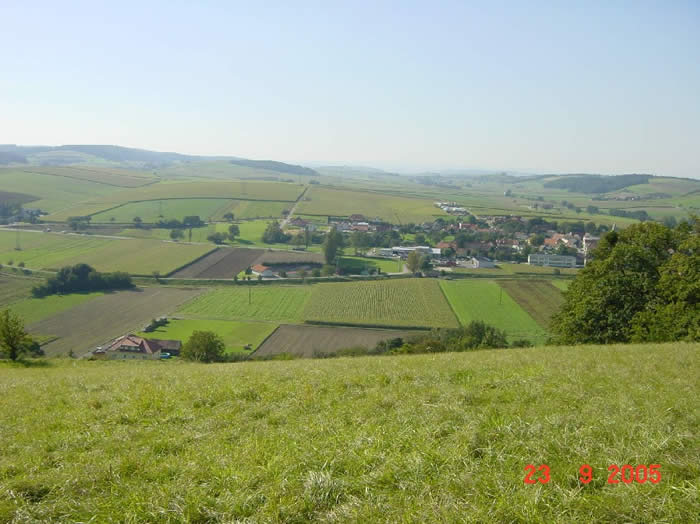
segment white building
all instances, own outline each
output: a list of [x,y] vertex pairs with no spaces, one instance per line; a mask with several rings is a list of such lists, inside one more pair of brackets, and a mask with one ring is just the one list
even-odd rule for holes
[[472,257],[468,263],[467,262],[467,267],[476,268],[495,268],[495,263],[491,260],[485,257]]
[[557,255],[540,253],[538,254],[532,254],[528,255],[528,264],[531,265],[566,268],[572,268],[576,267],[576,257],[563,255]]

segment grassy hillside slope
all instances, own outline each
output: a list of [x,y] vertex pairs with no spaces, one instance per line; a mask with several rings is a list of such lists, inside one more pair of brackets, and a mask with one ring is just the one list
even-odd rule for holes
[[[432,355],[211,365],[160,362],[122,363],[49,361],[48,367],[21,368],[0,363],[0,440],[0,521],[230,521],[247,518],[254,521],[452,522],[457,521],[504,522],[606,522],[695,521],[700,511],[700,422],[696,399],[700,397],[700,344],[525,349]],[[657,484],[606,484],[609,464],[661,464],[662,480]],[[547,464],[552,470],[549,484],[525,485],[526,464]],[[584,463],[594,467],[593,483],[580,485],[577,470]]]

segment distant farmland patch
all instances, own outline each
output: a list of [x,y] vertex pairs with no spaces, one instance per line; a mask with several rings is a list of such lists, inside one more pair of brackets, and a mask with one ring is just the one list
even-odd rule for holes
[[297,207],[297,212],[301,214],[333,216],[349,216],[353,214],[361,214],[369,218],[377,217],[392,223],[401,223],[431,221],[437,216],[448,216],[445,212],[434,206],[432,200],[395,196],[384,194],[314,187],[313,189],[309,190]]
[[537,280],[503,280],[498,282],[501,287],[541,326],[545,329],[549,328],[551,316],[558,311],[563,302],[562,292],[549,281]]
[[234,248],[218,248],[210,254],[190,265],[178,271],[171,276],[175,278],[203,278],[222,279],[231,278],[251,265],[265,252],[260,249]]
[[6,263],[11,260],[16,264],[23,261],[27,267],[38,269],[57,269],[63,266],[79,263],[87,263],[101,271],[122,271],[137,275],[151,275],[153,271],[158,271],[164,276],[213,249],[213,245],[179,244],[175,243],[137,239],[118,239],[93,237],[86,235],[22,232],[20,238],[21,251],[15,250],[17,238],[15,231],[0,231],[0,262]]
[[65,354],[72,350],[77,355],[81,355],[112,339],[129,332],[136,332],[152,318],[169,314],[181,304],[201,293],[200,289],[184,289],[155,287],[129,291],[123,291],[103,295],[29,325],[27,330],[32,334],[59,337],[42,347],[49,356]]
[[312,294],[304,312],[304,319],[308,321],[375,326],[440,327],[456,327],[458,323],[435,279],[402,279],[345,283],[327,283],[314,285]]
[[289,322],[301,321],[303,309],[311,294],[310,286],[234,286],[223,288],[215,289],[187,303],[178,310],[179,314],[191,318],[230,319],[244,319]]
[[107,169],[95,167],[58,167],[52,166],[50,167],[36,167],[26,168],[25,171],[30,173],[68,178],[127,188],[145,186],[159,180],[146,172],[140,173],[135,171],[115,169]]
[[0,309],[16,301],[29,297],[30,293],[31,287],[39,283],[43,283],[43,279],[39,279],[16,276],[10,274],[2,273],[0,276]]
[[160,218],[182,220],[186,216],[198,216],[203,220],[209,220],[213,217],[225,213],[231,206],[231,200],[210,198],[206,199],[193,199],[171,199],[130,202],[120,206],[97,213],[92,216],[92,222],[109,222],[113,221],[119,223],[131,223],[137,215],[145,223],[156,223]]
[[312,357],[321,353],[331,354],[343,349],[354,347],[363,347],[371,349],[380,341],[395,338],[406,338],[418,335],[419,331],[408,331],[347,327],[340,327],[297,325],[282,325],[271,335],[255,353],[254,357],[268,357],[284,353],[301,357]]
[[20,193],[5,191],[0,191],[0,203],[5,204],[25,204],[39,199],[32,195]]

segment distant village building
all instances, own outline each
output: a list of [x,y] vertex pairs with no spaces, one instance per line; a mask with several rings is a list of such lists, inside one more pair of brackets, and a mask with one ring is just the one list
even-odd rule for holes
[[418,252],[419,254],[430,255],[432,254],[432,249],[428,246],[414,246],[406,247],[400,246],[396,246],[391,248],[392,254],[404,257],[413,252]]
[[547,254],[543,253],[533,254],[528,255],[528,264],[531,265],[565,268],[572,268],[576,267],[576,257],[572,256]]
[[182,345],[180,340],[147,339],[133,334],[129,334],[118,338],[106,348],[99,348],[93,352],[93,357],[105,360],[131,360],[135,359],[146,360],[156,360],[161,358],[165,352],[173,356],[179,355]]
[[476,268],[474,269],[481,268],[495,268],[495,263],[491,260],[485,257],[472,257],[467,264],[467,267]]
[[591,236],[587,234],[583,236],[583,250],[585,255],[590,255],[591,251],[595,249],[598,245],[600,241],[600,237]]

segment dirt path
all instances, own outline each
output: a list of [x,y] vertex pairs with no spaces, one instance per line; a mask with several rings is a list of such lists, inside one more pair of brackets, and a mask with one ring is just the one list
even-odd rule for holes
[[296,200],[294,205],[286,217],[281,223],[280,226],[282,228],[286,227],[286,226],[289,221],[293,216],[299,203],[304,196],[307,191],[309,187],[310,186],[306,186],[303,191]]

